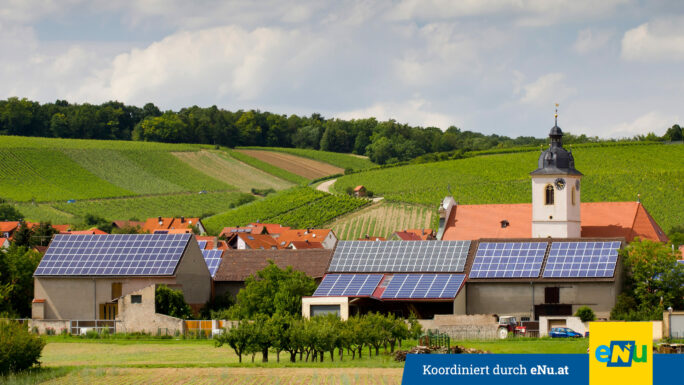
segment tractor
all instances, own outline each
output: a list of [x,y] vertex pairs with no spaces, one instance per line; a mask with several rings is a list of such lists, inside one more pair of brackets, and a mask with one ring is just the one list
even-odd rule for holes
[[506,339],[510,332],[517,336],[524,336],[527,331],[527,326],[518,325],[518,323],[515,316],[500,316],[498,323],[497,335],[499,339]]

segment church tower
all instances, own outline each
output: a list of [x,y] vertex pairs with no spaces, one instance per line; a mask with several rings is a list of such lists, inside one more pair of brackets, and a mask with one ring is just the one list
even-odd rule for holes
[[558,238],[581,238],[580,205],[580,181],[583,174],[575,169],[573,156],[571,152],[563,148],[562,143],[563,134],[557,123],[557,110],[556,110],[554,126],[551,130],[549,136],[551,142],[549,148],[541,153],[538,162],[538,168],[530,173],[532,181],[532,237],[539,238],[553,237]]

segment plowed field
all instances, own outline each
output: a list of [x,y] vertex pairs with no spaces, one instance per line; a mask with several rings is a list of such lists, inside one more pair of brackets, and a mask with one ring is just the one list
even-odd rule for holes
[[345,171],[341,168],[324,163],[313,160],[279,152],[254,150],[235,150],[282,169],[309,179],[313,179],[334,174],[340,174]]

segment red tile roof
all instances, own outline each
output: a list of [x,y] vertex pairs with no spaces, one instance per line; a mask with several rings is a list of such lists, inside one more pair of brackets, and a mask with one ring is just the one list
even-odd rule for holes
[[0,222],[0,232],[11,232],[15,230],[19,225],[20,222],[16,221],[8,221],[4,222]]
[[281,224],[260,223],[256,222],[254,223],[250,223],[249,226],[256,227],[260,227],[265,229],[268,234],[280,234],[285,231],[292,229],[289,227],[279,225]]
[[246,278],[267,266],[269,260],[273,260],[275,264],[281,268],[285,268],[291,265],[294,270],[302,271],[312,278],[321,278],[325,273],[333,254],[333,250],[321,249],[307,249],[303,250],[228,250],[223,253],[222,260],[213,281],[244,281]]
[[148,218],[142,227],[145,231],[146,230],[151,233],[157,229],[185,229],[190,227],[195,226],[199,223],[200,219],[198,218],[174,218],[156,217],[154,218]]
[[356,186],[353,191],[356,192],[358,192],[365,188],[363,185],[358,185],[360,186]]
[[0,238],[0,247],[4,245],[7,242],[9,242],[9,239],[7,238]]
[[275,238],[280,247],[286,247],[293,242],[303,242],[307,241],[310,243],[322,243],[330,233],[332,229],[296,229],[292,230],[284,230]]
[[196,236],[197,241],[205,241],[207,242],[205,248],[205,250],[211,250],[215,248],[217,237],[211,236]]
[[111,222],[115,227],[120,228],[131,227],[135,228],[136,227],[140,227],[142,228],[145,224],[145,222],[139,221],[127,221],[120,220],[116,221]]
[[292,241],[288,246],[295,249],[320,249],[324,248],[322,243],[318,242],[298,241]]
[[250,249],[276,249],[280,248],[277,241],[274,238],[267,234],[251,234],[239,233],[238,236],[247,246]]
[[425,240],[434,239],[434,233],[432,229],[410,229],[402,231],[398,231],[394,233],[400,240]]
[[357,239],[360,241],[384,241],[387,239],[383,237],[373,236],[369,236],[367,237]]
[[241,227],[240,226],[236,227],[224,227],[222,231],[220,232],[219,236],[228,237],[232,234],[242,233],[255,234],[263,234],[265,227],[263,226],[245,226]]
[[[531,238],[532,204],[458,205],[453,208],[445,230],[443,240],[473,240],[481,238]],[[667,237],[640,202],[589,202],[581,204],[581,236],[587,238],[601,238],[624,237],[629,243],[636,237],[658,241],[667,242]],[[508,221],[508,226],[503,229],[500,223],[504,220]]]
[[60,234],[82,235],[98,235],[109,234],[97,228],[93,228],[88,230],[67,231],[60,231]]

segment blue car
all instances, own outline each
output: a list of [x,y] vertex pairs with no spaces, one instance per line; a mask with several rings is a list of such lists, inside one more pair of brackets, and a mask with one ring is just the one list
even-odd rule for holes
[[557,328],[552,328],[549,332],[549,336],[553,338],[578,338],[583,336],[579,333],[569,328],[563,327],[555,327]]

